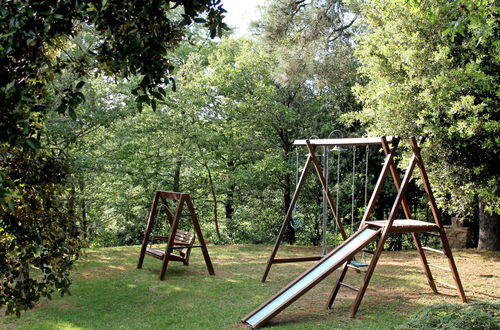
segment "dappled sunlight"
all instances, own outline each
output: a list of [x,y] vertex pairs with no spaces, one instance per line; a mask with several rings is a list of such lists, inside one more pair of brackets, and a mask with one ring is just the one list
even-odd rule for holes
[[84,328],[75,325],[68,322],[55,322],[54,325],[53,329],[62,329],[73,330],[82,329]]
[[[214,266],[215,276],[209,275],[201,253],[193,252],[188,267],[175,261],[169,264],[164,282],[158,279],[162,261],[146,257],[142,270],[135,267],[138,255],[136,247],[121,247],[117,257],[117,249],[101,249],[96,253],[88,254],[73,274],[74,283],[72,296],[57,297],[48,304],[29,312],[19,321],[10,317],[0,318],[0,328],[6,321],[10,325],[29,323],[42,325],[46,328],[89,329],[85,319],[96,319],[102,327],[120,328],[126,321],[127,327],[160,328],[168,324],[176,324],[183,329],[194,321],[179,320],[178,315],[196,312],[207,322],[204,326],[193,326],[193,328],[210,328],[210,325],[222,329],[242,328],[238,320],[273,295],[316,262],[280,264],[273,265],[267,282],[260,282],[268,256],[270,246],[219,246],[209,251]],[[428,284],[417,251],[385,251],[382,255],[355,320],[349,317],[349,310],[356,296],[355,292],[342,287],[330,311],[325,309],[325,305],[341,271],[337,270],[274,318],[269,324],[287,328],[345,328],[376,328],[399,319],[404,319],[423,306],[441,303],[460,303],[456,290],[438,286],[439,294],[434,294]],[[498,301],[500,263],[491,261],[498,260],[499,254],[486,253],[488,258],[480,257],[481,252],[458,251],[459,259],[457,264],[469,301]],[[318,249],[298,246],[292,247],[285,246],[279,252],[282,256],[313,255]],[[349,271],[344,281],[356,287],[360,285],[364,274]],[[432,271],[436,277],[444,282],[453,283],[451,274]],[[428,259],[438,264],[446,264],[445,257],[431,255]],[[357,260],[370,262],[370,257],[358,255]],[[74,313],[79,313],[81,321],[73,321]],[[130,259],[121,259],[124,254]],[[62,321],[53,324],[54,319]]]

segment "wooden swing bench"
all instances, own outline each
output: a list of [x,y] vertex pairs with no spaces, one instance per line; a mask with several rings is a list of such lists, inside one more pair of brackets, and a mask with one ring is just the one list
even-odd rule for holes
[[[172,261],[176,261],[183,262],[184,266],[189,264],[189,258],[191,251],[192,247],[201,247],[199,246],[194,246],[195,236],[193,233],[188,232],[178,229],[175,235],[174,244],[175,245],[171,248],[178,251],[179,255],[171,254],[169,258]],[[148,255],[158,259],[163,260],[165,255],[165,250],[150,247],[144,252]],[[155,235],[157,236],[151,236],[152,241],[159,240],[168,241],[169,236]]]
[[[192,248],[201,248],[209,274],[214,276],[215,274],[199,224],[192,200],[189,194],[185,193],[170,192],[158,190],[155,194],[145,231],[137,268],[142,268],[145,254],[163,261],[160,273],[160,280],[164,280],[169,261],[176,261],[181,262],[185,265],[189,265],[189,259]],[[165,211],[166,217],[170,226],[169,235],[151,235],[155,226],[159,206],[163,206]],[[187,217],[191,219],[195,234],[179,229],[180,217]],[[167,241],[167,245],[164,250],[152,247],[148,247],[148,243],[156,241]],[[175,212],[171,212],[168,201],[169,200],[177,204]],[[189,214],[182,214],[184,204],[188,207]],[[193,245],[197,236],[199,245]],[[175,250],[179,254],[173,254]]]

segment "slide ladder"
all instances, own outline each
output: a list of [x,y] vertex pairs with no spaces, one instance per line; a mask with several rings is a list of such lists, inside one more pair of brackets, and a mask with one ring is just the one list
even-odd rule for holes
[[326,277],[338,268],[354,257],[354,255],[360,251],[371,242],[379,237],[382,229],[376,230],[364,227],[357,232],[323,258],[315,265],[306,271],[276,294],[252,312],[242,319],[242,322],[248,324],[253,328],[257,328],[261,326],[299,298]]

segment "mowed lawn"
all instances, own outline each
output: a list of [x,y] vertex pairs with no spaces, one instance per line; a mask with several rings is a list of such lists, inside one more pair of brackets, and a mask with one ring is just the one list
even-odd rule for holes
[[[73,274],[72,296],[54,297],[50,302],[43,302],[33,310],[23,313],[20,319],[14,316],[0,316],[0,328],[9,329],[233,329],[246,328],[239,320],[314,263],[279,264],[272,267],[268,281],[264,285],[260,281],[271,246],[263,245],[242,245],[238,246],[208,246],[217,276],[209,276],[200,249],[193,250],[189,267],[176,262],[170,263],[165,282],[158,280],[160,261],[146,256],[143,269],[136,269],[139,246],[96,249],[87,249]],[[313,289],[269,322],[268,328],[293,329],[371,328],[377,329],[394,327],[404,322],[416,311],[426,305],[442,303],[460,303],[456,290],[439,287],[440,294],[433,294],[428,285],[416,252],[383,252],[356,319],[349,319],[349,310],[355,293],[343,287],[332,311],[325,309],[326,301],[338,274],[337,270]],[[472,301],[500,302],[500,253],[471,250],[454,250],[454,255],[468,298]],[[316,255],[320,249],[312,247],[288,247],[280,248],[279,256],[299,256]],[[346,282],[358,286],[362,276],[350,270]],[[450,275],[441,271],[434,271],[436,278],[449,283],[453,283]],[[431,262],[446,266],[446,260],[441,256],[427,254]]]

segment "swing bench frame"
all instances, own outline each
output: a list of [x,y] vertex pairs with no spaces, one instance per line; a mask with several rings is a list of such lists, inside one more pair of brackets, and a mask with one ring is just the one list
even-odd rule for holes
[[[159,279],[164,281],[169,261],[176,261],[183,262],[184,265],[188,265],[190,253],[192,248],[201,248],[208,271],[210,275],[215,275],[212,263],[205,243],[192,200],[190,194],[157,190],[154,196],[146,227],[137,265],[138,269],[142,268],[145,255],[148,255],[163,261],[160,273]],[[170,226],[170,230],[168,236],[151,236],[154,227],[160,201],[162,206],[164,206],[167,220]],[[199,244],[194,246],[195,235],[178,228],[181,217],[187,217],[191,219]],[[167,240],[167,246],[164,250],[147,247],[150,238],[162,240]],[[168,200],[177,201],[177,206],[174,213],[170,210]],[[184,203],[187,207],[189,213],[183,214]],[[173,254],[174,250],[178,251],[179,255]]]
[[[275,258],[286,229],[290,221],[293,208],[312,164],[319,179],[333,215],[343,239],[347,240],[347,236],[343,227],[337,216],[336,208],[333,202],[330,191],[326,183],[321,166],[315,154],[316,146],[340,146],[381,145],[386,156],[384,163],[370,200],[366,208],[359,228],[371,228],[381,231],[372,259],[366,269],[362,269],[350,263],[353,259],[347,260],[341,268],[339,277],[328,298],[327,307],[331,308],[341,286],[358,292],[350,311],[350,318],[355,316],[368,286],[389,234],[396,233],[411,233],[429,285],[434,293],[438,293],[436,283],[446,287],[456,289],[462,301],[467,302],[466,297],[435,200],[420,152],[420,145],[424,139],[420,138],[419,144],[414,137],[410,137],[410,147],[413,153],[402,181],[399,176],[394,159],[396,151],[400,141],[399,137],[388,137],[382,136],[370,138],[324,139],[302,140],[295,140],[294,145],[307,147],[309,153],[290,205],[285,216],[273,249],[269,258],[261,282],[265,281],[273,264],[295,262],[315,261],[320,260],[322,256],[282,258]],[[416,166],[419,171],[424,188],[433,215],[434,223],[416,220],[412,216],[406,197],[406,192]],[[397,195],[387,220],[369,220],[386,179],[388,172],[390,172],[397,190]],[[425,234],[440,237],[442,244],[443,250],[440,250],[422,246],[419,234]],[[430,267],[434,267],[451,272],[455,285],[435,280],[432,275]],[[365,275],[359,288],[347,284],[343,282],[349,268],[359,273],[363,272]],[[449,268],[442,267],[428,262],[424,251],[442,254],[447,257]],[[405,219],[396,219],[400,206],[404,209]]]

